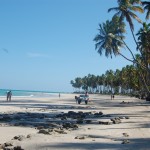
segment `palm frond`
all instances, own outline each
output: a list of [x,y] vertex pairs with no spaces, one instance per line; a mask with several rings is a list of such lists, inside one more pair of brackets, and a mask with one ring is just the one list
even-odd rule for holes
[[119,7],[113,7],[115,8],[110,8],[109,7],[108,12],[113,11],[118,11],[119,9]]
[[142,23],[141,19],[135,14],[130,11],[129,13],[131,17],[138,21],[140,23]]
[[150,19],[150,8],[147,12],[146,17],[147,20]]
[[134,11],[136,11],[142,13],[144,13],[144,11],[142,7],[138,6],[133,6],[129,8]]

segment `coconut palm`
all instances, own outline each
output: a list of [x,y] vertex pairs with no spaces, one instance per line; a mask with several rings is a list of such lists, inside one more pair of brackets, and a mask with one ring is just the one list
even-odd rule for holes
[[111,21],[107,20],[106,23],[100,24],[99,25],[99,34],[96,35],[94,39],[95,43],[96,41],[95,48],[96,49],[97,49],[99,54],[102,55],[102,54],[105,50],[105,56],[108,57],[110,56],[112,58],[113,53],[115,56],[119,54],[120,48],[121,47],[123,47],[123,44],[121,40],[119,40],[124,38],[124,36],[120,34],[123,32],[120,30],[118,30],[118,26],[117,25],[115,26],[113,21]]
[[109,56],[112,58],[113,53],[115,56],[119,55],[131,62],[133,63],[135,60],[133,60],[129,59],[120,52],[120,49],[124,47],[124,45],[128,48],[132,55],[134,59],[134,57],[131,50],[125,45],[123,33],[125,32],[125,28],[124,30],[125,25],[124,22],[120,22],[119,24],[118,20],[119,18],[116,16],[114,16],[111,21],[107,20],[106,23],[99,24],[99,34],[96,35],[94,39],[95,43],[96,41],[95,48],[101,56],[102,55],[104,51],[106,57],[110,57]]
[[139,48],[141,52],[141,60],[140,58],[141,63],[143,63],[145,65],[146,69],[144,71],[146,75],[146,79],[145,79],[149,86],[150,86],[150,41],[149,43],[150,35],[150,24],[143,23],[143,28],[140,29],[137,34],[138,38],[138,42]]
[[113,93],[114,81],[114,77],[115,79],[113,70],[107,70],[105,74],[106,78],[107,88],[108,86],[108,93],[110,90],[112,94]]
[[142,8],[143,7],[138,6],[140,5],[136,5],[134,4],[139,4],[140,2],[140,0],[118,0],[118,7],[115,7],[108,9],[108,12],[112,11],[116,11],[115,16],[119,16],[120,20],[120,22],[124,20],[125,18],[126,20],[129,24],[133,37],[136,43],[137,44],[133,31],[134,31],[134,27],[132,19],[134,19],[138,21],[139,23],[143,23],[142,22],[140,19],[134,12],[135,11],[142,13],[144,12]]
[[144,61],[145,61],[145,64],[148,70],[148,66],[150,65],[150,40],[149,42],[150,36],[150,22],[149,24],[143,23],[143,27],[140,29],[136,35],[138,36],[138,42],[139,48],[137,49],[140,49],[142,55],[140,56],[142,56]]
[[142,4],[144,6],[144,10],[148,11],[147,12],[146,17],[146,19],[150,19],[150,2],[146,1],[143,1]]

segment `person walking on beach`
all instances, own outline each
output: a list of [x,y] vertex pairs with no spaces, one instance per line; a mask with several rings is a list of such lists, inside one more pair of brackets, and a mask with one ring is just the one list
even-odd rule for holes
[[114,94],[111,94],[111,100],[114,99]]
[[10,91],[8,91],[7,94],[7,101],[11,101],[12,92]]
[[89,96],[87,91],[86,90],[85,96],[89,97],[87,96]]
[[59,99],[60,97],[60,92],[59,94]]

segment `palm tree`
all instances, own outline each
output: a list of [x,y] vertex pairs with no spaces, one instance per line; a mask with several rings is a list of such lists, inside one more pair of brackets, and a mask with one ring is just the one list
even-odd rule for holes
[[106,23],[99,24],[99,34],[96,35],[94,39],[95,43],[96,41],[95,48],[101,56],[103,52],[105,52],[105,56],[108,57],[110,56],[112,58],[113,53],[115,56],[120,55],[127,60],[133,63],[134,63],[135,59],[134,61],[130,59],[129,59],[120,52],[120,48],[123,48],[124,46],[125,45],[128,49],[131,53],[134,60],[134,57],[130,49],[128,48],[123,39],[124,39],[123,33],[125,32],[125,28],[124,30],[125,25],[124,22],[119,23],[118,21],[118,17],[116,16],[114,16],[111,21],[107,20]]
[[121,32],[121,30],[118,30],[117,24],[116,26],[114,26],[114,22],[112,21],[107,20],[106,23],[100,24],[99,25],[99,34],[96,35],[94,39],[95,43],[96,41],[95,48],[96,49],[97,49],[99,54],[102,55],[103,51],[105,51],[105,56],[108,57],[110,56],[112,58],[113,53],[115,56],[119,54],[120,47],[123,47],[123,44],[121,40],[119,40],[124,38],[124,37]]
[[138,42],[139,48],[137,49],[140,49],[142,55],[141,55],[143,59],[145,62],[145,64],[147,68],[147,70],[150,64],[150,40],[149,42],[150,36],[150,22],[149,24],[143,23],[143,27],[140,29],[136,35],[138,36]]
[[106,78],[106,80],[108,88],[108,93],[110,90],[112,94],[113,93],[114,81],[114,74],[113,70],[107,70],[105,74]]
[[146,1],[143,1],[142,4],[144,6],[144,10],[148,11],[147,12],[146,17],[146,19],[150,19],[150,2]]
[[134,13],[134,11],[138,11],[138,12],[142,13],[144,12],[142,8],[143,7],[138,6],[140,5],[136,5],[134,4],[139,4],[140,2],[140,0],[118,0],[118,7],[115,7],[108,9],[108,12],[112,11],[116,11],[115,16],[119,16],[120,20],[120,22],[124,20],[125,18],[126,20],[129,24],[134,40],[136,44],[137,44],[133,31],[134,31],[134,27],[133,23],[132,18],[137,20],[139,23],[143,23],[142,22],[138,16]]
[[114,91],[115,93],[119,93],[119,91],[121,84],[120,72],[122,72],[118,69],[116,69],[116,71],[114,73]]
[[143,28],[140,29],[137,34],[138,38],[138,42],[139,48],[141,52],[141,59],[138,59],[142,62],[140,63],[143,63],[146,68],[147,69],[143,70],[145,72],[146,76],[145,81],[146,79],[146,83],[150,86],[150,41],[149,43],[150,35],[150,24],[143,23]]

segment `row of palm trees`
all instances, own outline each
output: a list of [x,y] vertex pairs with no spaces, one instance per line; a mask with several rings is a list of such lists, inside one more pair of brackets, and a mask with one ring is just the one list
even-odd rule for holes
[[112,70],[108,70],[104,73],[106,74],[99,75],[87,74],[89,75],[82,77],[84,78],[78,77],[77,77],[73,80],[71,80],[70,84],[74,87],[75,91],[74,89],[75,92],[87,91],[91,93],[112,94],[110,93],[120,94],[118,93],[125,94],[135,94],[138,92],[142,93],[144,92],[144,88],[138,74],[139,70],[140,69],[136,66],[130,65],[126,65],[128,66],[124,67],[120,70],[118,69],[114,71]]
[[[133,63],[133,67],[136,69],[138,68],[137,76],[138,80],[140,80],[142,84],[141,89],[138,90],[143,90],[147,92],[147,94],[150,94],[150,23],[142,22],[141,20],[136,13],[137,12],[143,13],[146,12],[146,18],[149,22],[150,16],[150,2],[148,1],[134,0],[117,0],[118,4],[118,6],[113,8],[108,9],[108,12],[114,11],[116,12],[112,18],[111,20],[108,20],[104,23],[99,24],[99,31],[97,35],[95,36],[94,40],[95,44],[95,48],[101,56],[104,52],[106,57],[111,57],[111,59],[113,55],[117,56],[121,56],[127,60]],[[133,51],[131,50],[125,40],[126,26],[125,21],[128,23],[134,40],[138,54],[134,55]],[[136,20],[143,25],[136,35],[134,33],[134,26],[132,18]],[[123,50],[127,50],[129,51],[131,55],[131,59],[127,57],[123,54]],[[131,84],[128,89],[134,89],[135,84]]]

